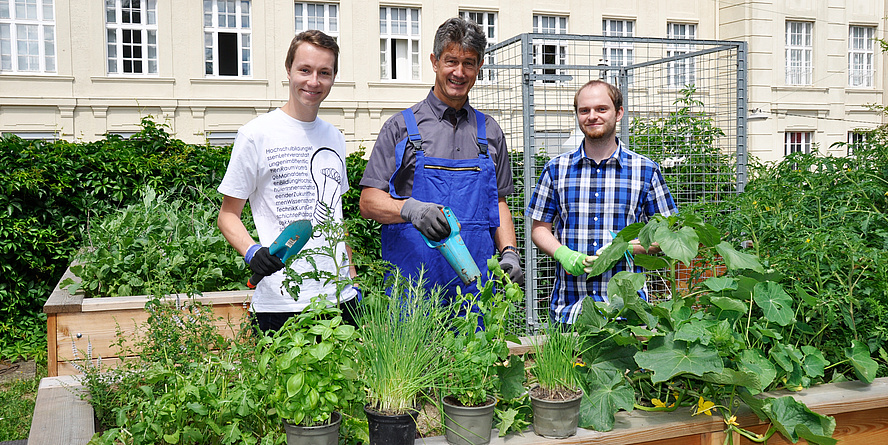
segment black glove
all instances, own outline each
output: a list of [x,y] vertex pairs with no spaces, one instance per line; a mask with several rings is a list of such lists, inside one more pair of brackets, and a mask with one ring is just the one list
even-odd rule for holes
[[270,254],[268,247],[261,247],[252,257],[249,263],[250,268],[255,274],[263,276],[268,276],[280,270],[285,266],[281,259],[274,255]]
[[443,206],[437,204],[420,201],[413,198],[408,198],[401,209],[400,214],[403,219],[413,224],[416,229],[431,241],[438,242],[446,238],[450,234],[451,229],[447,220],[442,210]]
[[507,274],[513,283],[523,284],[524,280],[524,273],[520,265],[520,258],[518,254],[511,250],[506,250],[501,255],[501,259],[499,263],[502,270]]

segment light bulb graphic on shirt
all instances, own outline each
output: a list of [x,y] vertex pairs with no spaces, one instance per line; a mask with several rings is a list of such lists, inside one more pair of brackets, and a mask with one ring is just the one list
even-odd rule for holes
[[333,150],[325,147],[320,149],[311,157],[311,175],[316,187],[317,198],[312,219],[313,225],[321,224],[333,216],[334,211],[341,201],[341,186],[343,179],[340,172],[345,170],[342,158]]

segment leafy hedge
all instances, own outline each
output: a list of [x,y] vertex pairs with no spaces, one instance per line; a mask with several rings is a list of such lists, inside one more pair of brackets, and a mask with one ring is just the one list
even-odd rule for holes
[[[12,136],[0,138],[0,204],[0,321],[0,356],[8,358],[37,354],[46,347],[38,334],[46,328],[42,307],[76,249],[83,245],[82,232],[90,221],[138,201],[140,190],[146,186],[187,199],[198,199],[199,190],[214,190],[224,173],[230,153],[230,148],[190,145],[171,137],[164,127],[148,118],[142,120],[140,132],[130,138],[111,135],[97,142],[31,141]],[[31,345],[30,350],[22,350],[21,341]]]

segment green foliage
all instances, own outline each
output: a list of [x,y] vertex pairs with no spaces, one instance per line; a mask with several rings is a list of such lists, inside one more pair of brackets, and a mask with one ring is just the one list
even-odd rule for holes
[[[517,304],[523,302],[524,294],[518,283],[512,283],[500,267],[496,258],[487,261],[491,276],[475,294],[469,293],[460,294],[454,301],[455,309],[463,312],[470,307],[469,313],[451,320],[456,335],[445,337],[443,346],[454,365],[452,371],[443,378],[443,395],[453,397],[464,406],[484,406],[493,394],[505,398],[517,397],[523,391],[524,369],[522,360],[510,360],[507,341],[520,342],[516,335],[508,335],[506,323],[509,315],[515,312]],[[479,330],[479,322],[485,328]]]
[[173,293],[184,293],[241,289],[246,289],[243,280],[245,267],[216,226],[216,220],[221,202],[220,196],[213,191],[213,198],[207,196],[196,203],[157,194],[150,188],[145,190],[139,202],[107,215],[89,226],[84,238],[89,244],[74,257],[76,264],[70,268],[81,280],[75,285],[72,280],[60,283],[72,292],[81,287],[88,297],[108,297],[146,294],[160,283],[169,284]]
[[365,158],[365,148],[361,145],[358,150],[349,154],[346,159],[346,169],[350,188],[343,196],[342,203],[344,216],[349,234],[348,243],[359,266],[358,273],[363,275],[370,271],[370,265],[381,258],[381,224],[373,220],[361,217],[359,203],[361,192],[360,182],[368,162]]
[[354,326],[343,324],[340,309],[334,306],[328,307],[327,301],[321,297],[315,297],[305,311],[287,321],[284,326],[271,337],[264,337],[259,343],[259,373],[273,388],[270,399],[276,415],[296,425],[311,426],[328,422],[332,413],[346,408],[359,396],[355,358],[357,347],[357,336]]
[[[100,141],[85,143],[81,142],[26,140],[13,136],[0,137],[0,198],[0,320],[28,320],[38,317],[48,296],[69,263],[71,255],[82,246],[81,231],[91,219],[138,201],[140,191],[145,185],[160,191],[201,198],[194,191],[216,187],[224,171],[231,150],[205,146],[188,145],[171,137],[160,124],[146,118],[139,133],[127,139],[111,135]],[[0,330],[0,345],[25,342],[19,351],[38,350],[32,342],[36,336],[45,336],[38,324],[28,325],[30,332]]]
[[391,278],[391,296],[387,295],[384,288],[365,289],[364,298],[359,315],[359,334],[362,341],[359,346],[357,360],[361,379],[365,387],[368,405],[376,411],[401,414],[407,413],[418,408],[421,396],[427,391],[437,387],[450,370],[451,364],[445,360],[439,349],[447,337],[453,335],[449,328],[449,321],[454,314],[450,309],[439,304],[441,300],[439,287],[428,292],[423,285],[422,276],[413,281],[396,272]]
[[541,388],[547,391],[576,391],[579,387],[579,377],[576,370],[577,364],[576,358],[580,355],[580,338],[572,328],[566,328],[567,332],[560,326],[550,322],[545,329],[545,341],[538,342],[535,346],[534,363],[529,372],[535,377]]
[[[749,240],[767,267],[778,269],[784,275],[779,281],[794,297],[809,301],[797,315],[795,335],[799,343],[817,346],[830,362],[837,363],[833,370],[837,378],[852,378],[856,370],[846,358],[845,349],[853,340],[865,344],[870,354],[885,350],[888,339],[888,178],[888,131],[884,128],[870,133],[866,141],[852,147],[853,158],[798,154],[793,154],[777,164],[757,165],[750,169],[753,177],[743,193],[720,206],[711,207],[713,219],[717,219],[735,241]],[[886,363],[882,360],[879,375],[888,375]]]
[[[29,413],[33,413],[34,409],[37,391],[41,378],[46,376],[45,366],[37,365],[36,376],[29,378],[17,378],[0,383],[0,441],[14,441],[28,438],[32,417]],[[3,364],[1,368],[5,369],[10,364]]]
[[722,152],[718,146],[719,138],[726,137],[724,133],[702,109],[704,104],[694,97],[696,89],[692,84],[679,91],[681,95],[673,104],[680,107],[663,117],[634,117],[630,124],[629,148],[658,163],[676,203],[694,203],[702,200],[719,201],[733,193],[736,182],[731,156]]
[[[645,248],[656,243],[662,250],[663,256],[636,255],[636,263],[645,267],[665,268],[672,298],[653,306],[637,295],[645,282],[645,274],[621,272],[608,284],[608,303],[583,300],[583,310],[575,325],[583,344],[584,375],[581,379],[591,402],[581,412],[581,426],[608,429],[613,427],[615,413],[621,409],[629,409],[627,400],[635,399],[634,408],[655,411],[671,411],[690,402],[695,414],[710,414],[724,409],[726,419],[735,414],[743,394],[755,394],[774,389],[798,390],[823,381],[829,363],[817,348],[801,341],[798,314],[810,308],[811,302],[790,295],[777,281],[779,274],[763,268],[756,256],[736,251],[730,243],[722,241],[718,230],[693,213],[668,216],[655,215],[647,224],[637,223],[624,228],[593,265],[593,274],[610,268],[622,255],[631,239],[637,238]],[[834,420],[808,411],[802,404],[789,406],[785,400],[771,397],[760,400],[754,411],[777,430],[793,441],[803,434],[812,443],[827,443],[835,425]],[[721,256],[727,273],[723,276],[711,277],[684,291],[675,285],[678,262],[691,266],[695,257],[708,252]],[[867,383],[872,381],[872,360],[861,356],[852,348],[848,352],[860,362],[850,361]],[[729,433],[752,434],[732,422],[727,422]],[[662,400],[675,400],[669,406]]]
[[[102,369],[100,359],[93,362],[89,354],[77,364],[84,373],[83,383],[90,391],[90,402],[108,429],[92,438],[90,444],[139,444],[162,443],[187,444],[222,444],[245,443],[279,444],[285,442],[280,419],[273,414],[268,395],[273,389],[272,383],[260,378],[255,340],[244,326],[230,328],[245,335],[228,338],[214,326],[217,320],[210,308],[189,300],[181,305],[155,298],[147,304],[150,319],[142,326],[134,345],[142,357],[125,362],[118,368]],[[127,350],[126,339],[119,334],[121,351]]]

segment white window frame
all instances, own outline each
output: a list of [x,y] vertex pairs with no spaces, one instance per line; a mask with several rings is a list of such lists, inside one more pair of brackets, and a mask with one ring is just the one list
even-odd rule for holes
[[[488,48],[494,45],[498,42],[498,12],[461,10],[458,15],[464,19],[472,21],[480,25],[484,32],[487,40],[487,46]],[[495,70],[485,68],[485,65],[492,65],[496,63],[495,55],[492,53],[487,53],[485,58],[485,62],[478,74],[478,81],[484,84],[491,84],[497,80]]]
[[[30,0],[21,5],[21,0],[0,0],[0,72],[7,73],[52,74],[57,72],[55,25],[53,0]],[[20,51],[27,48],[26,52]]]
[[312,29],[319,30],[332,37],[339,43],[339,4],[333,3],[324,3],[294,2],[294,12],[295,32],[297,33]]
[[[695,59],[688,58],[669,62],[667,68],[668,85],[672,87],[682,88],[688,85],[696,84],[696,66]],[[671,22],[667,24],[667,38],[679,40],[692,40],[696,39],[696,35],[697,25],[692,23],[685,23]],[[671,57],[678,56],[690,53],[696,50],[694,44],[668,43],[666,51],[666,58]]]
[[[109,76],[158,76],[158,49],[157,0],[105,0],[104,14],[105,18],[106,70]],[[137,21],[133,18],[137,14]]]
[[[562,40],[557,40],[535,39],[532,45],[533,51],[532,57],[534,65],[546,64],[567,65],[567,47]],[[533,32],[539,34],[567,34],[568,30],[568,17],[564,16],[553,15],[533,14]],[[535,70],[536,74],[559,75],[564,74],[564,70],[549,68]],[[542,83],[555,83],[555,80],[543,80]],[[544,57],[552,57],[552,60],[547,62]]]
[[785,157],[792,153],[801,152],[807,154],[811,153],[813,134],[811,131],[787,131],[785,134]]
[[851,87],[862,87],[866,88],[874,86],[874,61],[875,53],[874,49],[875,35],[876,28],[872,26],[865,26],[849,25],[848,64],[848,85]]
[[[246,78],[252,78],[252,71],[252,5],[250,0],[203,0],[204,30],[204,71],[206,77],[223,78],[237,77]],[[227,39],[234,37],[235,41],[234,49],[235,54],[226,53],[225,58],[230,64],[229,58],[236,57],[236,73],[227,72],[223,74],[220,65],[220,53],[221,46],[219,40],[222,35]]]
[[791,21],[787,20],[785,26],[785,81],[787,85],[811,85],[813,82],[813,23],[802,21]]
[[[627,66],[634,63],[634,43],[630,42],[621,42],[605,41],[603,45],[602,54],[603,63],[608,66]],[[626,19],[602,19],[602,36],[613,37],[634,37],[635,21]],[[618,82],[618,72],[608,69],[606,79],[610,83],[616,85]],[[632,84],[632,77],[630,73],[629,79],[629,83]]]
[[421,69],[422,63],[420,55],[421,49],[421,12],[420,8],[380,6],[379,28],[380,36],[380,79],[385,81],[408,82],[417,82],[421,80]]

